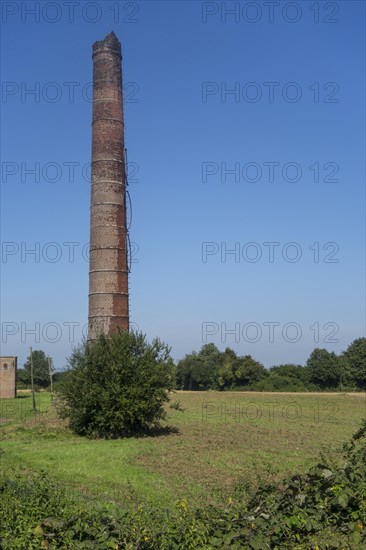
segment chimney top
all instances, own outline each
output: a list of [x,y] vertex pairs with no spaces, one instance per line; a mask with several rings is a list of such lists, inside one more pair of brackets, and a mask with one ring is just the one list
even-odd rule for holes
[[94,52],[101,49],[105,50],[106,49],[114,51],[120,54],[121,54],[121,45],[117,37],[113,31],[112,31],[106,35],[104,39],[105,40],[97,41],[93,44],[93,52]]

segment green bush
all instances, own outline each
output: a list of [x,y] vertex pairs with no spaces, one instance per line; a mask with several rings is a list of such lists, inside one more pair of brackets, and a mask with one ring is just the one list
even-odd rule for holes
[[[247,543],[244,547],[256,549],[269,548],[283,548],[303,550],[308,549],[356,549],[366,548],[366,420],[349,442],[343,446],[344,456],[341,463],[333,463],[325,456],[305,474],[293,475],[282,482],[280,486],[262,485],[248,504],[246,511],[237,517],[234,538],[242,543]],[[228,527],[224,526],[217,534],[218,540],[222,540],[228,534]]]
[[[17,390],[31,390],[32,388],[32,386],[28,384],[18,383],[16,385]],[[48,388],[45,388],[37,384],[34,384],[34,391],[37,392],[43,391]]]
[[60,416],[69,419],[71,428],[76,434],[92,437],[114,438],[144,432],[152,428],[160,427],[160,421],[165,417],[164,404],[169,398],[169,393],[173,385],[173,364],[168,346],[156,339],[151,344],[147,343],[145,336],[140,333],[117,330],[107,337],[101,334],[96,341],[83,343],[73,353],[69,360],[69,370],[59,383],[58,392],[60,399]]
[[29,385],[22,382],[17,382],[16,385],[16,387],[18,390],[22,390],[29,389]]

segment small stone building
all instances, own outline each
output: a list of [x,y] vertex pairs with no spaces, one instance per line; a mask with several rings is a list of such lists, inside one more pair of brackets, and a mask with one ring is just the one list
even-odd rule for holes
[[16,395],[16,382],[17,360],[17,356],[9,356],[5,357],[0,357],[0,398],[14,398]]

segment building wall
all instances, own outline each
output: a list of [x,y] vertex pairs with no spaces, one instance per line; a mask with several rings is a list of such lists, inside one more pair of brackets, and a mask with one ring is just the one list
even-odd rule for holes
[[0,398],[14,398],[16,395],[16,377],[17,361],[17,357],[13,356],[7,357],[0,357]]

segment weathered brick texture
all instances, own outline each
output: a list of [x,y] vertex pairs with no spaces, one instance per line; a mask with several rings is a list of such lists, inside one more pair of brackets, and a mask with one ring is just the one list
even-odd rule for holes
[[124,132],[121,61],[121,46],[114,33],[110,33],[101,41],[95,42],[93,46],[93,101],[91,201],[89,294],[89,339],[94,339],[99,331],[110,332],[116,326],[120,326],[124,331],[129,329],[128,276],[126,214],[126,188],[124,158]]
[[16,395],[16,380],[17,358],[18,357],[11,356],[7,357],[0,357],[0,398],[14,398]]

